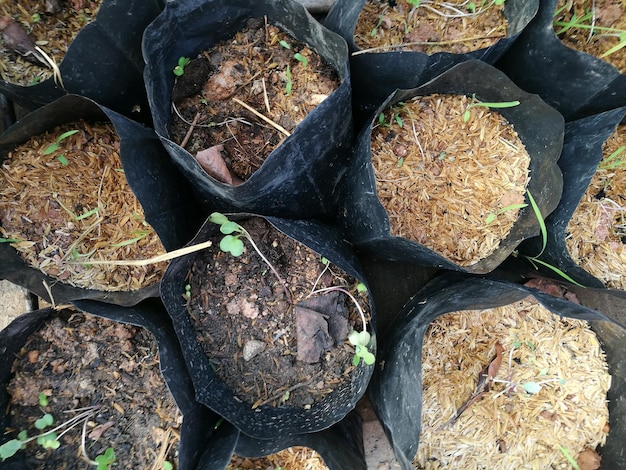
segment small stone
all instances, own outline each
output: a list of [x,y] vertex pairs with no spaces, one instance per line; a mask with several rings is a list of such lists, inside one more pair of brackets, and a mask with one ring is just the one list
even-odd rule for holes
[[32,364],[36,363],[38,360],[39,355],[39,351],[37,350],[32,350],[27,353],[28,362]]
[[394,146],[393,150],[395,155],[399,157],[405,157],[408,153],[408,151],[406,147],[405,146],[401,144],[398,144]]
[[266,346],[264,342],[256,340],[249,340],[244,344],[243,351],[243,357],[245,361],[248,361],[255,357],[265,350]]

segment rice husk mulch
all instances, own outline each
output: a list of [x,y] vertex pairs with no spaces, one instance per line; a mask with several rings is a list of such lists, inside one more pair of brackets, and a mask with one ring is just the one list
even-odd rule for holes
[[461,95],[429,95],[416,98],[385,111],[385,125],[378,124],[372,131],[371,152],[379,199],[389,215],[392,235],[406,238],[424,245],[461,266],[469,266],[485,258],[495,251],[517,220],[519,209],[506,209],[512,205],[522,204],[528,181],[530,158],[513,127],[498,113],[481,106],[472,107],[469,122],[463,122],[463,115],[472,99]]
[[310,470],[327,470],[328,468],[319,454],[313,450],[305,447],[295,446],[283,450],[265,457],[252,459],[248,458],[244,458],[234,455],[226,470],[245,470],[268,469]]
[[[423,393],[422,426],[418,453],[414,461],[416,468],[435,469],[451,468],[499,470],[515,468],[568,469],[573,468],[561,449],[565,449],[574,459],[582,459],[604,444],[609,430],[609,419],[606,395],[611,383],[608,367],[598,339],[585,321],[559,317],[528,297],[520,302],[493,309],[456,312],[442,315],[431,323],[424,337],[422,361]],[[489,391],[467,408],[454,423],[447,422],[462,404],[474,393],[479,375],[496,357],[496,344],[503,346],[502,361]],[[532,393],[525,391],[528,384],[537,384],[540,388]]]
[[[571,218],[566,229],[566,245],[572,259],[584,269],[602,281],[608,288],[626,289],[626,167],[626,125],[622,124],[618,126],[614,133],[608,138],[603,147],[603,158],[586,191]],[[621,153],[617,153],[614,159],[607,161],[609,156],[621,149]]]
[[[158,282],[167,263],[139,267],[79,264],[81,261],[102,260],[144,259],[165,253],[164,248],[155,232],[144,219],[143,209],[126,181],[119,155],[119,140],[112,125],[107,123],[91,124],[82,121],[58,127],[48,133],[33,137],[8,154],[0,170],[0,230],[4,238],[18,241],[11,243],[29,265],[52,277],[76,287],[110,291],[126,291],[135,290]],[[71,130],[80,131],[60,141],[58,149],[46,155],[46,150],[61,134]]]
[[421,1],[417,7],[404,0],[393,2],[377,0],[367,0],[357,22],[354,34],[355,44],[365,52],[371,49],[375,52],[394,50],[410,50],[432,54],[438,52],[465,53],[491,46],[506,36],[507,21],[503,13],[503,6],[487,2],[487,6],[481,7],[478,1],[475,14],[467,9],[467,1],[454,0],[445,2],[437,1]]
[[[62,60],[70,44],[81,29],[95,19],[101,4],[103,0],[74,0],[70,1],[30,0],[0,0],[0,17],[7,15],[22,26],[34,43],[42,49],[58,65]],[[0,41],[0,76],[5,82],[26,86],[35,84],[52,76],[52,69],[41,65],[33,64],[14,52],[7,50],[3,41]],[[50,12],[57,8],[61,9],[57,12]]]
[[[604,57],[602,55],[623,42],[624,38],[619,36],[626,34],[626,5],[623,1],[607,0],[558,0],[554,22],[571,23],[575,15],[578,20],[573,22],[587,26],[581,27],[574,26],[570,28],[554,25],[555,31],[564,44],[583,52],[599,57],[615,66],[622,73],[626,73],[626,47],[622,47],[614,52]],[[612,28],[609,31],[601,28]],[[584,21],[579,20],[584,17]]]

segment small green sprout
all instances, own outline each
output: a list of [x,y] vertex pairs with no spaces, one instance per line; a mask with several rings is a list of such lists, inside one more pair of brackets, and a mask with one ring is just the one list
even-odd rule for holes
[[265,263],[271,270],[281,284],[286,295],[291,304],[292,300],[291,294],[285,282],[274,267],[257,246],[249,232],[245,228],[233,221],[230,221],[225,215],[218,212],[213,212],[209,217],[209,221],[220,226],[220,232],[225,235],[220,242],[220,248],[223,252],[230,253],[237,258],[243,253],[244,245],[241,237],[247,239],[250,244]]
[[475,94],[472,94],[471,102],[467,107],[463,114],[463,122],[468,122],[471,116],[471,108],[475,107],[480,106],[499,109],[506,108],[514,107],[520,104],[518,100],[506,102],[482,102],[476,100]]
[[184,68],[190,63],[191,59],[187,57],[182,56],[180,57],[179,57],[177,65],[174,67],[173,71],[174,75],[178,76],[182,76],[184,73]]
[[371,339],[370,334],[365,330],[358,332],[354,330],[347,336],[350,343],[355,346],[355,355],[353,359],[353,366],[358,366],[362,359],[366,365],[373,365],[375,361],[375,357],[368,349]]
[[41,392],[38,395],[38,401],[40,406],[44,407],[49,405],[49,401],[47,396],[45,393]]
[[8,238],[0,237],[0,243],[17,243],[21,241],[20,239],[14,238]]
[[467,4],[466,8],[473,14],[480,13],[486,10],[492,6],[494,5],[499,6],[504,4],[505,0],[494,0],[489,4],[486,7],[487,0],[482,0],[477,12],[477,6],[475,2],[471,2]]
[[306,57],[299,53],[295,53],[294,55],[294,59],[295,59],[299,62],[305,67],[308,65],[308,60]]
[[365,293],[367,292],[367,288],[364,283],[359,282],[357,285],[356,290],[357,288],[357,292],[361,293]]
[[511,204],[500,209],[495,212],[490,212],[485,219],[485,223],[488,225],[494,222],[497,216],[506,212],[514,210],[521,209],[528,206],[528,204]]
[[285,72],[286,77],[285,94],[290,95],[292,91],[293,84],[292,80],[291,71],[290,65],[287,65]]
[[46,413],[45,415],[40,418],[36,420],[34,424],[37,429],[42,430],[50,426],[54,423],[54,419],[52,415],[50,413]]
[[135,243],[141,240],[149,235],[153,230],[137,230],[130,233],[137,236],[130,239],[119,242],[114,244],[110,244],[111,247],[121,247],[130,245]]
[[559,449],[564,456],[568,461],[574,470],[581,470],[580,467],[567,448],[561,445],[560,444]]
[[108,447],[103,454],[96,456],[94,460],[97,464],[97,470],[108,470],[112,464],[116,461],[116,458],[114,450],[112,447]]
[[290,44],[286,41],[285,40],[281,40],[280,39],[279,44],[286,49],[291,49],[291,48]]
[[172,463],[168,461],[164,461],[162,466],[162,470],[173,470],[173,465]]
[[190,299],[191,297],[191,285],[187,284],[186,286],[185,284],[185,292],[183,295],[186,299]]
[[35,13],[31,15],[31,22],[33,23],[37,23],[41,21],[41,16],[39,13]]
[[[79,132],[79,130],[71,130],[62,134],[57,138],[55,142],[47,146],[43,151],[43,155],[49,155],[57,151],[60,147],[60,143],[65,139]],[[57,156],[58,161],[64,166],[66,166],[70,163],[64,155],[61,154]]]
[[420,0],[407,0],[407,3],[414,6],[415,7],[419,7],[420,3]]
[[598,166],[598,170],[612,170],[624,167],[626,163],[626,146],[621,146],[616,150],[608,156],[602,160]]
[[382,13],[379,17],[375,27],[371,30],[370,35],[375,37],[378,32],[378,29],[381,25],[384,19],[384,15]]

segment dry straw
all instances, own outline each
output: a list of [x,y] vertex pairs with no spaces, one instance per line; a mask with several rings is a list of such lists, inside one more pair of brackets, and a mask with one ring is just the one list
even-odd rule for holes
[[354,39],[357,46],[365,51],[411,50],[429,53],[443,52],[464,53],[491,46],[506,36],[507,21],[503,13],[503,6],[487,2],[482,7],[479,1],[473,13],[469,8],[466,0],[453,0],[444,2],[421,0],[417,7],[405,0],[397,0],[394,7],[390,2],[375,0],[368,0],[365,4],[356,24]]
[[230,470],[251,470],[271,468],[282,468],[292,470],[327,470],[328,468],[319,454],[311,449],[304,447],[290,447],[279,452],[262,458],[254,459],[242,458],[234,455],[227,469]]
[[[162,254],[165,250],[153,229],[145,222],[142,208],[126,181],[119,155],[119,140],[111,124],[89,124],[81,121],[32,138],[9,153],[0,170],[0,216],[2,237],[16,241],[12,244],[30,265],[57,279],[78,287],[105,290],[134,290],[158,282],[166,263],[144,267],[124,267],[82,264],[89,259],[133,259]],[[67,137],[57,141],[66,132]]]
[[[562,449],[575,457],[586,448],[594,449],[606,441],[609,420],[606,396],[611,380],[604,355],[597,338],[586,322],[555,315],[530,298],[501,308],[450,313],[437,318],[429,327],[424,338],[422,363],[423,383],[422,429],[418,453],[414,461],[416,468],[437,469],[448,468],[506,470],[514,468],[571,469]],[[475,390],[479,374],[494,359],[497,343],[503,347],[502,362],[489,391],[468,407],[454,423],[447,422]]]
[[416,98],[385,111],[384,124],[380,122],[372,132],[371,153],[377,184],[377,194],[389,215],[392,235],[404,237],[425,245],[454,262],[464,266],[472,265],[494,252],[517,220],[518,209],[506,209],[523,203],[528,177],[530,158],[513,127],[498,113],[479,106],[471,108],[469,120],[465,123],[463,117],[471,102],[470,98],[460,95],[430,95]]
[[[70,44],[81,29],[95,18],[103,0],[92,0],[83,2],[85,8],[75,8],[73,3],[78,5],[82,2],[59,2],[61,10],[55,13],[48,13],[55,3],[47,0],[2,0],[0,4],[0,17],[8,15],[27,31],[33,42],[57,64],[60,64]],[[2,41],[0,41],[0,78],[5,81],[16,84],[25,85],[32,85],[52,76],[52,69],[27,61],[17,54],[7,51]]]
[[624,197],[626,193],[626,125],[619,125],[603,146],[603,159],[599,165],[598,169],[570,220],[566,230],[566,245],[573,260],[591,274],[603,281],[608,288],[626,289],[626,205]]

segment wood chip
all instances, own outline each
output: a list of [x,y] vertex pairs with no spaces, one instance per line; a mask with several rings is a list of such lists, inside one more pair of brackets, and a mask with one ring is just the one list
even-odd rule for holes
[[[459,468],[468,469],[488,468],[492,470],[517,468],[566,469],[572,468],[559,448],[565,447],[574,458],[585,449],[604,445],[607,435],[606,425],[609,419],[606,395],[611,383],[606,360],[597,338],[586,322],[557,316],[529,298],[510,305],[493,309],[456,312],[443,315],[431,323],[424,337],[422,362],[423,390],[422,430],[418,453],[414,461],[416,468],[427,469]],[[445,424],[476,387],[477,375],[493,357],[497,343],[504,347],[503,362],[488,392],[479,400],[472,404],[454,424]]]
[[[626,144],[626,125],[621,124],[605,143],[603,149],[603,159],[568,224],[566,230],[566,245],[572,259],[591,274],[604,282],[607,287],[619,289],[626,289],[626,164],[619,164],[619,157],[611,161],[618,166],[611,169],[607,158]],[[626,148],[621,155],[621,160],[626,162]]]
[[513,127],[498,113],[482,106],[472,107],[469,122],[464,122],[462,117],[471,99],[460,95],[431,95],[417,98],[385,111],[385,124],[376,126],[372,133],[371,150],[378,196],[389,215],[392,235],[404,237],[422,244],[462,266],[469,266],[492,254],[517,220],[518,209],[504,210],[509,205],[523,203],[528,180],[530,158]]

